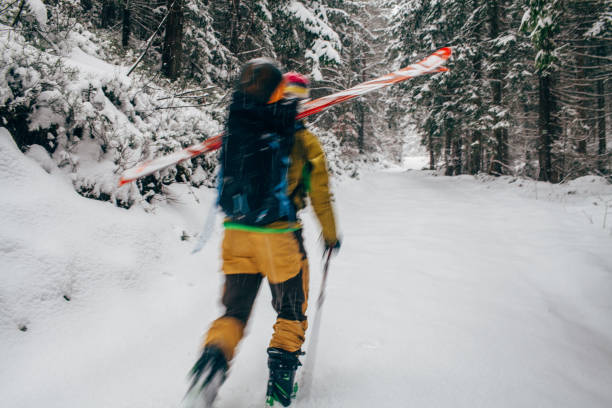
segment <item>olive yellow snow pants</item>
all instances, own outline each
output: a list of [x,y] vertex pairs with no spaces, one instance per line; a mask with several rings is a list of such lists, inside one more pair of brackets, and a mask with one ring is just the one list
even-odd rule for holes
[[270,346],[293,352],[300,350],[305,339],[305,332],[307,328],[306,310],[307,306],[309,278],[308,263],[300,230],[292,232],[276,232],[270,233],[226,228],[222,246],[223,268],[225,279],[222,302],[226,309],[224,315],[213,322],[205,338],[204,346],[214,345],[222,349],[228,361],[232,359],[237,345],[242,337],[263,277],[267,277],[272,293],[272,305],[278,314]]

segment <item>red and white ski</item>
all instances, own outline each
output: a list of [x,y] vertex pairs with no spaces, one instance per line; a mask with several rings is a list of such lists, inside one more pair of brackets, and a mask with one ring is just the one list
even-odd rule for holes
[[[448,46],[438,50],[424,59],[406,67],[373,80],[365,82],[349,89],[309,101],[300,106],[300,112],[296,118],[300,119],[322,111],[329,107],[372,91],[428,73],[443,72],[449,70],[443,66],[451,56],[451,50]],[[191,146],[177,152],[140,163],[134,167],[125,171],[118,182],[120,186],[168,167],[190,158],[221,148],[223,133],[209,138],[202,142]]]

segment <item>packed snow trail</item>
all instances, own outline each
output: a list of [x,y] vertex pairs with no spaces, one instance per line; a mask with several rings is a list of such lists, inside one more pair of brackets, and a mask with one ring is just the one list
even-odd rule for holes
[[[482,183],[470,177],[449,178],[413,171],[367,174],[357,181],[345,181],[336,188],[337,209],[344,239],[342,250],[331,263],[311,400],[300,402],[299,408],[342,407],[608,407],[612,405],[612,237],[599,226],[591,225],[583,213],[571,211],[560,203],[536,198],[534,191],[501,183]],[[127,211],[77,196],[57,173],[48,174],[3,138],[0,149],[7,165],[0,165],[0,188],[11,193],[0,197],[0,398],[3,406],[14,408],[161,408],[178,407],[187,385],[186,374],[197,357],[199,342],[210,321],[220,313],[219,229],[203,252],[190,257],[193,240],[182,241],[179,236],[199,231],[214,193],[207,189],[190,192],[185,186],[174,186],[175,200],[150,214],[137,209]],[[275,317],[271,307],[269,291],[263,284],[249,327],[227,381],[220,393],[217,407],[259,407],[263,404],[267,372],[265,351]],[[306,243],[311,261],[311,306],[315,303],[320,281],[320,250],[313,216],[307,215]],[[71,301],[61,298],[70,289]]]
[[[314,386],[321,398],[319,406],[519,407],[610,406],[612,392],[608,386],[612,378],[612,250],[612,239],[602,231],[594,231],[578,215],[570,217],[561,205],[519,198],[514,191],[488,191],[469,177],[460,179],[432,178],[415,172],[371,176],[343,191],[338,199],[347,215],[355,217],[342,223],[347,238],[343,256],[333,267],[337,272],[330,281],[327,316],[322,333],[321,361],[334,361],[334,356],[356,356],[347,361],[322,367]],[[326,378],[342,378],[342,386],[359,392],[337,392],[335,380],[326,388]],[[352,303],[348,327],[342,327],[342,310]]]

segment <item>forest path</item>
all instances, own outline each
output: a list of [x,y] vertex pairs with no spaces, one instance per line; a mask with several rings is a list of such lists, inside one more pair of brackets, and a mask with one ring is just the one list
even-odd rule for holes
[[[589,224],[583,215],[570,213],[559,203],[535,199],[531,194],[519,194],[517,187],[479,182],[470,177],[447,178],[411,171],[365,174],[358,181],[348,180],[337,188],[338,217],[344,239],[340,254],[332,260],[311,400],[298,402],[299,408],[342,407],[609,407],[612,403],[612,239],[601,229]],[[90,200],[74,199],[92,219],[93,231],[114,231],[118,246],[138,246],[138,242],[124,241],[118,228],[130,229],[130,236],[157,236],[137,252],[157,256],[155,266],[137,275],[136,281],[122,288],[100,287],[91,298],[71,300],[70,307],[35,323],[27,333],[3,329],[0,345],[0,393],[3,405],[13,407],[161,408],[178,407],[186,386],[186,373],[195,360],[199,341],[209,322],[220,313],[218,299],[221,288],[218,257],[220,230],[200,255],[188,256],[192,243],[166,238],[182,228],[199,229],[212,194],[202,189],[198,206],[185,194],[173,210],[154,215],[89,204]],[[265,351],[274,319],[269,292],[264,286],[258,298],[249,328],[219,399],[217,407],[260,407],[263,403],[267,373]],[[311,261],[311,300],[317,299],[320,281],[320,247],[312,214],[306,216],[306,239]],[[79,260],[99,276],[105,253],[99,259]]]

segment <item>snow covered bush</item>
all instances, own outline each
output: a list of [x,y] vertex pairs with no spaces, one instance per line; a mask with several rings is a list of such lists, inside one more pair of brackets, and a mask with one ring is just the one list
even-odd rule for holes
[[24,33],[28,33],[31,37],[37,30],[45,29],[48,17],[46,7],[41,0],[26,0],[22,1],[11,1],[3,2],[0,6],[0,24],[16,27],[18,23],[22,28]]
[[[109,201],[124,207],[129,207],[138,202],[151,201],[162,192],[164,185],[177,181],[190,183],[194,185],[213,184],[215,162],[213,157],[197,158],[149,177],[133,186],[117,188],[117,180],[120,172],[142,160],[177,150],[214,135],[220,128],[210,113],[191,107],[152,80],[142,77],[135,80],[125,76],[123,67],[112,66],[86,54],[71,41],[61,45],[65,49],[72,45],[69,57],[58,57],[31,46],[24,37],[5,26],[0,35],[0,51],[3,61],[0,71],[0,125],[9,129],[22,151],[33,145],[41,145],[49,153],[60,170],[69,176],[76,190],[84,196]],[[201,97],[214,102],[217,98],[213,92],[199,92]]]
[[[310,72],[313,79],[324,73],[327,82],[314,81],[313,96],[335,90],[327,86],[341,76],[342,37],[336,32],[336,19],[347,20],[347,14],[320,1],[300,2],[296,1],[244,3],[245,9],[258,20],[244,33],[236,27],[241,53],[232,52],[218,31],[226,5],[214,5],[202,0],[189,0],[185,4],[184,78],[174,83],[164,80],[158,72],[158,43],[154,43],[137,70],[129,78],[125,74],[141,52],[137,49],[145,37],[132,35],[130,47],[121,46],[117,32],[98,28],[98,2],[91,9],[76,0],[59,0],[45,4],[39,0],[27,0],[21,15],[18,1],[0,12],[0,98],[0,126],[7,128],[22,150],[27,152],[49,172],[62,171],[81,195],[127,207],[140,203],[146,207],[169,196],[167,185],[176,182],[213,186],[216,162],[214,154],[190,160],[121,188],[116,185],[122,171],[142,161],[179,150],[220,132],[231,90],[232,77],[243,60],[262,54],[270,54],[290,69]],[[313,129],[321,139],[327,153],[330,167],[334,173],[356,175],[358,166],[366,162],[378,161],[377,152],[368,150],[368,157],[354,147],[357,136],[349,124],[356,121],[349,109],[332,112]],[[336,117],[347,112],[349,120],[337,122],[346,124],[344,134],[334,125]],[[338,89],[348,87],[351,83],[337,83]],[[19,14],[19,24],[13,24]]]

